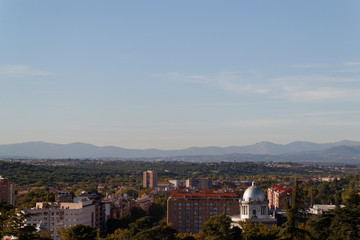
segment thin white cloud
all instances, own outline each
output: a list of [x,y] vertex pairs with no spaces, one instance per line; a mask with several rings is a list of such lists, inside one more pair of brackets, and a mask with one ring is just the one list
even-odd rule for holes
[[274,98],[283,99],[300,102],[316,102],[323,101],[346,100],[360,100],[360,89],[356,84],[360,81],[360,77],[338,77],[319,75],[307,75],[303,76],[287,76],[276,78],[272,80],[273,86],[273,92],[277,92],[278,96],[273,96]]
[[328,112],[316,112],[300,113],[296,115],[301,116],[318,116],[335,115],[342,115],[349,114],[360,113],[360,111],[330,111]]
[[49,72],[41,71],[33,68],[27,65],[17,64],[14,64],[10,65],[4,65],[0,66],[0,75],[7,75],[26,76],[41,76],[50,75],[51,73]]
[[[208,84],[216,86],[220,89],[235,93],[261,94],[268,97],[270,99],[282,99],[299,102],[307,102],[355,100],[360,100],[360,88],[356,84],[360,82],[360,77],[337,76],[314,74],[309,75],[289,76],[284,76],[271,79],[267,79],[264,77],[251,79],[242,77],[240,73],[235,71],[222,71],[213,75],[193,74],[193,75],[178,73],[169,73],[162,77],[172,78],[177,80],[203,84]],[[351,65],[356,65],[357,63],[352,62]]]
[[310,102],[315,101],[338,100],[360,100],[360,89],[343,89],[331,87],[322,87],[322,88],[307,90],[291,91],[286,93],[285,95],[286,97],[296,101],[303,101]]
[[250,83],[251,81],[247,79],[242,78],[238,72],[230,71],[222,71],[212,76],[195,74],[196,75],[189,75],[176,72],[172,72],[164,75],[164,73],[162,76],[167,78],[168,77],[178,80],[206,84],[211,84],[217,86],[221,89],[232,92],[241,93],[247,92],[263,94],[266,93],[270,90],[262,86],[261,87]]
[[331,126],[338,127],[358,127],[360,126],[360,122],[358,121],[332,121],[334,122],[327,121],[329,122],[322,122],[321,125]]
[[325,65],[321,64],[297,64],[293,65],[293,67],[300,68],[314,68],[325,67]]
[[337,72],[347,73],[351,73],[360,72],[360,62],[345,62],[344,65],[345,68],[340,70],[340,71]]
[[234,107],[243,106],[256,105],[260,103],[265,103],[263,102],[215,102],[211,103],[207,103],[191,104],[187,104],[179,105],[182,107]]
[[316,82],[329,82],[334,83],[353,82],[360,81],[360,79],[359,78],[341,77],[319,76],[321,75],[310,75],[306,76],[286,76],[273,79],[274,82],[291,82],[304,83],[308,83],[310,84]]
[[352,67],[355,66],[360,67],[360,62],[346,62],[345,61],[344,66],[350,67],[348,66]]

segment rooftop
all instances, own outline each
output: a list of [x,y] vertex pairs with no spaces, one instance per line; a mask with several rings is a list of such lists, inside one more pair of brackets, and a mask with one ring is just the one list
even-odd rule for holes
[[233,192],[212,193],[194,192],[184,192],[174,191],[170,193],[170,196],[173,198],[211,198],[215,199],[230,198],[239,198],[239,195]]

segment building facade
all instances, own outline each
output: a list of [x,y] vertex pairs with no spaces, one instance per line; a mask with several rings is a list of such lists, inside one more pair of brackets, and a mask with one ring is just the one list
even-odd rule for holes
[[243,196],[239,202],[240,206],[240,218],[237,220],[244,221],[250,221],[256,223],[262,223],[269,226],[276,224],[277,220],[269,215],[268,210],[268,202],[262,189],[257,186],[254,181],[251,186],[244,192]]
[[147,170],[149,171],[143,172],[143,187],[146,188],[153,188],[157,187],[157,173],[151,170]]
[[15,185],[14,183],[10,183],[7,178],[2,178],[4,177],[0,176],[0,200],[4,200],[7,204],[14,205],[15,205],[15,199],[14,201],[15,191]]
[[186,187],[189,188],[204,189],[208,189],[212,188],[212,180],[208,178],[191,178],[186,180]]
[[36,214],[26,219],[25,224],[29,226],[33,226],[39,229],[40,231],[45,230],[50,231],[54,240],[61,240],[59,233],[60,228],[68,228],[80,224],[96,227],[95,216],[96,216],[95,207],[91,200],[87,199],[81,199],[83,200],[75,203],[64,202],[56,203],[52,203],[42,202],[36,203],[36,208],[25,209],[26,212]]
[[292,189],[290,186],[284,185],[280,185],[276,184],[278,185],[272,185],[271,188],[268,188],[268,192],[267,190],[269,203],[268,205],[269,209],[273,210],[284,209],[285,209],[285,201],[287,198],[290,202],[291,204],[291,197]]
[[198,233],[201,229],[203,225],[211,216],[223,214],[225,211],[227,215],[239,215],[239,195],[233,192],[223,192],[219,193],[213,192],[203,193],[199,192],[189,193],[191,192],[172,191],[167,202],[167,223],[169,224],[179,232],[194,233]]

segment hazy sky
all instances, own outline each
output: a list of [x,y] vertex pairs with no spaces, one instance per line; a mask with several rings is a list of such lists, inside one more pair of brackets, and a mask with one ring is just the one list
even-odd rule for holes
[[215,1],[207,0],[155,1],[46,0],[0,0],[0,144],[34,141],[43,141],[57,143],[85,142],[98,145],[111,145],[130,148],[178,149],[193,146],[211,146],[247,145],[262,141],[288,143],[297,140],[320,142],[331,142],[345,139],[360,140],[360,1],[287,1]]

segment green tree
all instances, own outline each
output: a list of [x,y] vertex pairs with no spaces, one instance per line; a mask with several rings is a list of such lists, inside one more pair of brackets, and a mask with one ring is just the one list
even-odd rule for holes
[[331,232],[332,233],[329,237],[330,240],[338,240],[342,239],[346,240],[355,239],[360,239],[360,200],[359,189],[358,188],[354,189],[350,189],[345,195],[344,199],[344,203],[345,207],[341,208],[338,205],[334,212],[334,216],[332,222],[330,226]]
[[20,240],[32,240],[49,239],[46,237],[42,237],[37,233],[36,232],[36,228],[32,226],[28,226],[24,225],[24,220],[32,216],[34,214],[28,214],[23,211],[12,208],[9,211],[5,213],[6,215],[6,219],[2,222],[1,233],[2,236],[13,236]]
[[224,215],[219,215],[213,216],[207,221],[204,224],[201,230],[197,236],[197,238],[201,239],[212,240],[234,240],[241,239],[241,229],[237,227],[235,227],[231,228],[231,218],[223,214]]
[[154,203],[150,205],[149,210],[149,214],[152,218],[154,222],[158,222],[162,219],[165,214],[165,212],[163,212],[163,208],[158,204]]
[[242,234],[242,239],[245,240],[274,240],[278,239],[278,235],[280,231],[280,227],[276,226],[269,227],[264,224],[260,223],[254,223],[250,221],[246,221],[248,222],[241,222],[240,224],[243,231]]
[[137,199],[139,195],[139,193],[136,189],[130,188],[125,188],[121,191],[126,194],[130,197],[134,199]]
[[60,235],[62,239],[63,240],[96,240],[98,234],[97,229],[87,225],[77,224],[79,225],[76,225],[67,229],[61,228],[60,231]]
[[108,233],[114,233],[118,228],[124,229],[128,228],[132,220],[130,215],[125,215],[124,217],[120,219],[114,218],[109,219],[106,224],[107,224],[107,229]]
[[287,220],[283,228],[280,233],[281,237],[281,239],[297,240],[301,240],[305,239],[308,234],[306,230],[304,228],[300,228],[299,219],[303,215],[304,211],[304,206],[303,208],[304,203],[303,194],[297,180],[296,179],[293,188],[291,199],[291,207],[289,201],[287,201],[286,212]]
[[306,225],[310,232],[313,240],[341,240],[360,239],[360,201],[358,176],[353,176],[348,183],[349,190],[343,191],[342,196],[337,202],[338,203],[342,200],[343,207],[337,204],[335,210],[329,213],[313,217]]
[[176,240],[176,230],[173,228],[167,225],[165,226],[157,226],[147,230],[139,232],[133,239],[146,240]]
[[131,222],[135,222],[136,220],[144,217],[148,215],[142,208],[138,207],[135,207],[131,208],[130,212]]
[[0,203],[0,239],[2,239],[2,237],[6,227],[7,227],[7,221],[15,212],[15,210],[13,206],[6,203],[5,201],[1,200]]
[[176,235],[177,239],[184,240],[196,240],[196,238],[192,235],[191,235],[188,233],[177,233]]
[[333,212],[329,214],[325,214],[318,216],[316,216],[311,219],[307,222],[307,228],[313,240],[326,240],[330,237],[331,232],[329,228],[332,222],[334,217],[334,216]]
[[146,230],[151,228],[152,223],[151,221],[151,217],[147,216],[139,219],[129,225],[129,228],[123,230],[123,229],[116,230],[114,234],[112,235],[111,236],[112,239],[120,240],[135,239],[135,236],[139,233]]
[[52,239],[45,236],[40,236],[37,232],[36,234],[36,229],[32,226],[24,226],[24,220],[31,215],[19,210],[16,210],[13,206],[6,203],[5,201],[1,200],[0,203],[0,240],[4,236],[12,236],[16,237],[20,240],[45,240]]
[[167,212],[167,205],[168,195],[164,195],[166,194],[162,195],[159,197],[155,199],[155,203],[160,205],[164,214],[168,213]]
[[37,201],[38,202],[51,202],[55,201],[55,193],[50,193],[46,187],[33,187],[28,193],[21,197],[18,197],[17,200],[18,201],[22,202],[22,207],[25,208],[35,207]]

